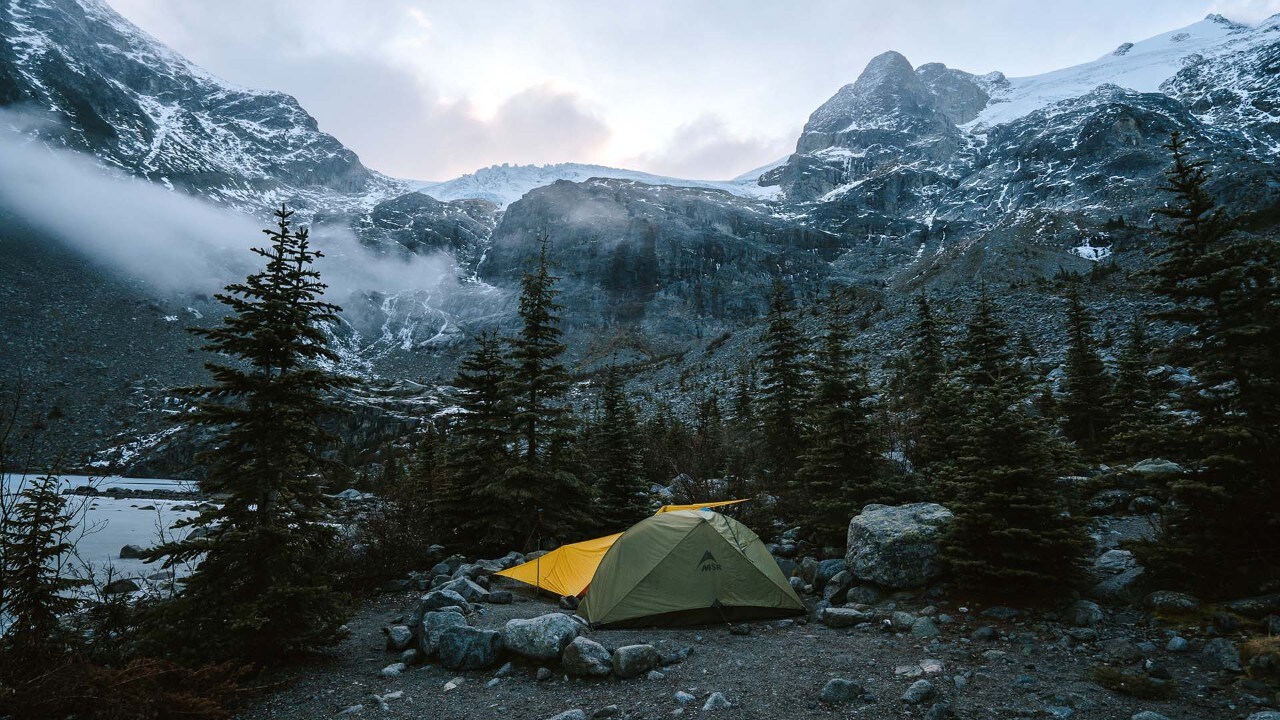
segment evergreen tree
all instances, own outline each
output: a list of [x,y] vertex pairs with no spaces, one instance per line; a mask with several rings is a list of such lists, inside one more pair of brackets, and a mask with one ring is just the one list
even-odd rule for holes
[[1169,435],[1175,432],[1173,424],[1161,407],[1160,381],[1152,377],[1154,369],[1151,359],[1154,350],[1141,319],[1135,318],[1128,333],[1126,341],[1118,356],[1116,379],[1106,400],[1107,412],[1112,419],[1111,436],[1107,446],[1111,457],[1121,460],[1136,460],[1161,454],[1166,448],[1173,447]]
[[516,523],[527,514],[531,497],[526,488],[508,486],[506,474],[512,466],[511,448],[514,438],[512,427],[512,403],[508,395],[508,384],[512,370],[503,353],[502,342],[494,331],[477,336],[475,346],[464,358],[453,383],[459,412],[449,434],[447,457],[448,473],[441,485],[436,509],[437,525],[453,546],[471,550],[486,549],[502,550],[524,540]]
[[780,281],[775,281],[760,358],[761,379],[758,406],[764,458],[764,487],[770,492],[780,495],[786,491],[794,477],[803,438],[803,416],[810,390],[805,365],[806,346],[790,314],[792,308],[786,290]]
[[1096,455],[1101,449],[1108,433],[1108,421],[1106,399],[1110,391],[1111,379],[1106,370],[1093,334],[1094,316],[1081,299],[1078,286],[1073,282],[1068,289],[1067,321],[1068,339],[1062,397],[1059,407],[1063,420],[1063,428],[1065,435],[1087,454]]
[[10,669],[22,674],[41,670],[58,661],[66,654],[73,638],[62,618],[80,605],[71,592],[87,583],[65,576],[66,561],[73,548],[68,536],[73,531],[73,517],[58,489],[59,480],[52,476],[43,476],[26,483],[9,509],[0,538],[0,555],[4,560],[3,574],[5,586],[0,602],[0,616],[9,620],[0,645]]
[[527,547],[539,537],[561,538],[580,532],[591,496],[590,488],[573,472],[567,452],[573,420],[565,403],[570,383],[569,373],[559,359],[565,351],[557,313],[561,309],[554,286],[558,279],[549,272],[548,239],[543,236],[536,267],[523,275],[518,313],[524,324],[518,336],[509,341],[512,370],[506,387],[513,406],[512,420],[518,446],[517,458],[490,495],[517,510],[515,515],[505,520],[498,530],[507,529],[512,546]]
[[939,463],[937,477],[941,496],[956,516],[943,543],[941,555],[963,586],[984,595],[1039,596],[1072,581],[1087,544],[1082,523],[1070,511],[1066,490],[1056,482],[1064,453],[1042,420],[1029,415],[1023,401],[1026,390],[1024,376],[1008,348],[1009,335],[984,287],[960,344],[960,364],[949,397],[963,409],[951,419],[950,457]]
[[238,659],[265,664],[335,643],[348,611],[347,600],[333,589],[331,552],[335,547],[335,532],[325,521],[322,475],[332,467],[323,457],[336,443],[319,422],[336,411],[328,397],[350,381],[317,368],[319,362],[337,363],[320,324],[335,321],[339,307],[321,300],[325,286],[311,265],[322,255],[311,247],[306,229],[292,231],[289,210],[276,211],[277,230],[266,230],[271,244],[253,251],[266,261],[265,268],[216,296],[230,311],[220,327],[193,330],[207,340],[206,349],[233,362],[207,362],[214,384],[187,390],[198,401],[187,421],[214,431],[212,447],[196,456],[207,468],[204,490],[225,495],[224,504],[180,524],[208,528],[208,535],[166,543],[152,557],[166,557],[166,566],[191,561],[199,563],[177,597],[159,606],[154,640],[158,649],[198,659]]
[[855,366],[849,346],[850,326],[841,307],[829,307],[827,326],[815,364],[815,387],[805,441],[795,482],[795,496],[804,503],[802,523],[811,533],[818,546],[843,546],[850,518],[868,503],[894,501],[894,494],[887,485],[881,457],[882,439],[871,405],[871,392],[866,382],[864,368]]
[[1159,546],[1148,547],[1144,554],[1157,580],[1178,581],[1206,594],[1221,595],[1249,592],[1275,586],[1280,579],[1280,435],[1280,248],[1275,241],[1243,235],[1208,191],[1209,175],[1206,162],[1190,158],[1183,137],[1175,132],[1168,146],[1173,158],[1164,189],[1175,194],[1175,201],[1158,211],[1171,222],[1162,232],[1167,244],[1156,253],[1158,264],[1150,271],[1151,289],[1173,303],[1156,317],[1190,329],[1169,347],[1171,360],[1190,371],[1196,380],[1182,394],[1182,404],[1195,418],[1185,443],[1193,471],[1174,483],[1164,519],[1166,534]]
[[596,515],[600,526],[608,532],[615,532],[627,528],[651,513],[646,495],[647,486],[640,472],[639,454],[635,442],[639,429],[635,410],[627,396],[621,375],[616,366],[611,364],[607,369],[600,395],[600,409],[597,419],[588,432],[589,463],[595,477],[598,502]]
[[922,291],[916,300],[916,315],[908,330],[907,352],[904,359],[905,367],[901,374],[901,388],[906,398],[908,407],[919,409],[931,393],[934,386],[948,369],[943,349],[943,328],[934,316],[926,294]]

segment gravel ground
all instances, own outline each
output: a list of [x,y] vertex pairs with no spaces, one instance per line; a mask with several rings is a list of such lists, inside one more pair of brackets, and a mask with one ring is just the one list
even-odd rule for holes
[[[1047,620],[997,622],[937,601],[937,611],[954,617],[938,638],[926,639],[874,629],[832,629],[816,623],[770,621],[752,624],[750,636],[731,635],[725,627],[592,631],[590,637],[610,648],[641,642],[660,642],[693,647],[693,654],[683,663],[662,668],[663,678],[577,680],[556,672],[550,680],[537,682],[535,665],[516,664],[514,673],[495,680],[494,671],[456,673],[433,665],[413,667],[395,679],[380,677],[380,670],[398,659],[384,649],[383,627],[395,621],[413,604],[416,594],[382,595],[369,601],[349,623],[352,633],[330,660],[289,670],[267,680],[280,683],[280,690],[259,699],[240,716],[244,719],[332,717],[346,710],[344,717],[465,719],[500,718],[549,718],[567,710],[581,709],[590,717],[610,706],[618,708],[613,717],[646,718],[697,716],[747,718],[924,718],[933,702],[910,705],[899,699],[908,687],[923,676],[937,686],[938,700],[949,701],[960,719],[1030,717],[1126,720],[1141,710],[1157,711],[1172,720],[1243,718],[1258,709],[1230,675],[1202,670],[1194,654],[1165,652],[1169,630],[1149,625],[1141,614],[1109,616],[1095,643],[1066,642],[1060,624]],[[1173,700],[1142,700],[1110,692],[1087,679],[1104,655],[1103,644],[1113,638],[1153,642],[1159,650],[1148,655],[1168,669],[1179,688]],[[555,604],[518,594],[516,604],[487,606],[473,624],[498,629],[508,620],[558,611]],[[819,691],[830,678],[846,678],[860,682],[875,699],[835,707],[818,702]],[[968,634],[984,624],[997,626],[1002,637],[991,641],[971,641]],[[721,692],[734,706],[704,713],[703,704],[710,693]],[[892,599],[899,610],[920,610],[926,602],[899,595]],[[924,660],[938,660],[942,670],[925,673],[920,666]],[[696,698],[682,705],[674,694],[684,690]],[[462,678],[457,687],[445,688],[454,678]],[[954,677],[968,675],[961,689]]]

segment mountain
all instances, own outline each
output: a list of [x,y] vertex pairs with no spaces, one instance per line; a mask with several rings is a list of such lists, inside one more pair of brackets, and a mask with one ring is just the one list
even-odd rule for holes
[[777,193],[773,189],[760,186],[754,182],[760,173],[741,177],[728,181],[705,181],[681,179],[597,165],[570,163],[545,165],[493,165],[455,179],[439,183],[424,183],[417,190],[440,200],[481,199],[492,202],[504,208],[524,196],[531,190],[560,181],[582,182],[594,178],[613,178],[651,185],[666,185],[691,188],[716,188],[744,197],[767,197]]
[[[391,179],[368,168],[286,94],[235,87],[210,75],[138,30],[98,0],[12,0],[0,13],[0,113],[26,136],[166,189],[259,217],[273,204],[290,203],[336,253],[325,276],[342,286],[344,312],[332,335],[345,370],[389,385],[358,400],[358,421],[345,431],[359,449],[416,423],[476,331],[513,328],[519,280],[545,234],[561,283],[565,336],[574,372],[589,373],[613,356],[631,367],[632,381],[649,398],[687,407],[686,398],[727,388],[752,355],[769,287],[781,278],[801,300],[800,323],[816,332],[815,301],[833,292],[851,301],[863,350],[876,367],[897,352],[909,294],[927,287],[944,315],[960,316],[980,279],[996,289],[1010,321],[1053,359],[1062,337],[1052,278],[1062,272],[1086,273],[1103,328],[1117,330],[1148,302],[1133,274],[1149,264],[1168,133],[1180,129],[1214,166],[1214,190],[1252,233],[1272,233],[1280,214],[1280,15],[1250,27],[1216,17],[1130,45],[1089,63],[1027,78],[957,70],[936,62],[915,66],[899,52],[882,53],[811,115],[790,156],[729,181],[691,181],[592,165],[494,166],[440,184]],[[77,454],[112,446],[140,472],[179,469],[190,448],[170,446],[159,463],[147,442],[167,409],[169,388],[200,378],[200,359],[183,329],[215,321],[220,308],[203,289],[160,290],[80,253],[0,194],[0,291],[7,313],[0,345],[0,381],[21,366],[78,439]]]

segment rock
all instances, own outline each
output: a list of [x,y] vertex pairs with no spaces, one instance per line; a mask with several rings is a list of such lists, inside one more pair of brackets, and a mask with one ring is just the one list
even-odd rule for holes
[[813,581],[815,589],[821,591],[833,577],[835,577],[838,573],[846,571],[846,566],[843,558],[829,559],[820,561],[817,565]]
[[1117,574],[1136,567],[1137,563],[1131,551],[1119,549],[1112,549],[1106,551],[1094,561],[1094,568],[1098,571],[1113,574]]
[[953,518],[953,514],[943,506],[931,503],[916,503],[902,506],[868,505],[850,521],[848,533],[848,553],[845,558],[848,569],[856,578],[890,588],[910,588],[922,586],[941,575],[941,568],[936,560],[939,533]]
[[119,559],[141,559],[145,557],[146,553],[146,549],[140,546],[132,544],[129,544],[122,547],[119,554]]
[[690,646],[682,646],[668,639],[660,639],[651,644],[658,650],[663,667],[681,663],[693,654],[693,648]]
[[386,636],[386,647],[388,651],[399,652],[408,648],[413,638],[412,630],[408,626],[402,625],[396,625],[383,629]]
[[1103,603],[1122,604],[1128,603],[1137,599],[1140,589],[1140,578],[1144,573],[1144,569],[1140,567],[1134,567],[1096,584],[1090,592],[1091,597]]
[[1005,606],[993,606],[980,612],[982,616],[1004,621],[1008,621],[1017,617],[1021,613],[1016,609]]
[[1153,592],[1147,595],[1143,603],[1152,612],[1175,614],[1184,614],[1194,612],[1200,608],[1201,604],[1197,598],[1185,593],[1165,590]]
[[1164,715],[1153,711],[1145,710],[1137,713],[1131,716],[1130,720],[1170,720]]
[[364,711],[364,704],[358,704],[343,708],[342,710],[337,713],[337,716],[348,716],[360,714]]
[[798,594],[806,593],[812,588],[804,580],[804,579],[798,576],[791,576],[788,581],[794,591]]
[[950,703],[942,702],[933,705],[924,717],[924,720],[952,720],[955,716]]
[[801,560],[798,572],[799,576],[803,578],[806,583],[813,585],[815,582],[819,566],[817,559],[810,557],[806,557]]
[[846,628],[855,626],[862,623],[871,621],[874,616],[870,613],[850,608],[833,608],[829,607],[823,609],[819,616],[821,622],[831,628]]
[[1219,603],[1220,608],[1248,617],[1258,619],[1270,615],[1280,615],[1280,593],[1245,598]]
[[1225,638],[1214,638],[1208,642],[1198,655],[1199,660],[1204,664],[1207,669],[1237,673],[1242,672],[1240,653],[1236,645],[1231,641]]
[[566,595],[561,597],[558,604],[561,609],[572,612],[576,610],[579,604],[579,599],[575,596],[570,596]]
[[1115,638],[1104,643],[1102,649],[1104,654],[1111,660],[1118,662],[1126,663],[1135,662],[1143,657],[1142,651],[1131,640],[1123,638]]
[[452,592],[456,594],[468,603],[476,603],[483,602],[489,597],[489,591],[483,588],[468,577],[460,577],[447,583],[439,588],[436,592]]
[[658,670],[650,670],[645,676],[647,680],[652,681],[656,681],[660,680],[665,679],[666,675],[662,672]]
[[612,671],[611,653],[603,646],[595,641],[583,636],[576,636],[566,647],[561,658],[562,666],[567,674],[574,677],[604,677],[609,675]]
[[505,646],[509,651],[526,658],[537,660],[550,660],[559,658],[571,641],[582,632],[583,626],[569,616],[561,613],[550,613],[529,619],[512,619],[506,623],[504,631]]
[[722,693],[717,691],[710,694],[703,706],[702,710],[705,712],[721,709],[726,709],[733,706],[725,697]]
[[450,611],[433,611],[425,614],[419,626],[418,639],[418,648],[423,654],[425,658],[432,658],[436,653],[439,639],[441,634],[448,628],[458,626],[466,626],[466,620],[462,614]]
[[1096,515],[1105,515],[1115,513],[1125,509],[1134,496],[1131,492],[1120,489],[1108,489],[1096,493],[1088,502],[1089,511]]
[[999,635],[997,630],[993,627],[989,626],[984,626],[970,633],[970,639],[977,641],[993,641],[997,639]]
[[451,574],[451,579],[474,579],[486,574],[489,572],[483,565],[472,563],[464,563],[457,566]]
[[399,661],[407,665],[411,666],[419,664],[424,660],[423,655],[417,648],[407,648],[400,653]]
[[1245,720],[1280,720],[1280,711],[1268,710],[1263,710],[1249,715]]
[[685,705],[696,700],[695,696],[687,692],[681,690],[675,692],[674,696],[675,700],[682,705]]
[[549,720],[588,720],[588,717],[585,712],[579,709],[573,709],[558,714],[550,718]]
[[876,587],[869,585],[861,585],[850,588],[846,594],[845,602],[857,604],[873,605],[880,601],[881,597],[881,593]]
[[911,636],[921,638],[929,638],[941,636],[941,632],[934,620],[928,617],[920,617],[915,620],[910,629]]
[[607,705],[594,712],[591,716],[592,720],[603,720],[621,715],[621,710],[618,705]]
[[1098,631],[1093,628],[1085,627],[1072,627],[1064,630],[1068,637],[1080,642],[1092,642],[1097,640],[1099,636]]
[[917,704],[931,700],[936,696],[936,688],[930,681],[922,679],[913,683],[904,693],[901,697],[901,700],[909,704]]
[[828,579],[823,588],[822,594],[823,598],[834,605],[842,604],[846,601],[849,588],[852,586],[854,580],[852,574],[843,569]]
[[1103,620],[1103,612],[1097,603],[1087,600],[1077,600],[1068,607],[1064,614],[1064,621],[1076,627],[1093,627]]
[[105,585],[102,590],[103,594],[109,595],[114,594],[125,594],[134,592],[140,589],[139,585],[135,581],[128,579],[117,579]]
[[1186,639],[1175,635],[1166,643],[1165,650],[1169,652],[1183,652],[1187,650],[1189,644]]
[[418,617],[425,616],[426,612],[437,611],[451,606],[465,609],[469,608],[469,603],[455,591],[442,589],[438,589],[430,592],[421,598],[417,612]]
[[502,649],[502,634],[496,631],[486,630],[461,625],[446,628],[440,635],[437,642],[436,652],[441,666],[453,670],[471,670],[484,669],[496,665]]
[[1159,458],[1151,458],[1142,460],[1130,467],[1130,472],[1142,475],[1161,475],[1180,474],[1185,471],[1181,466],[1173,462]]
[[1076,714],[1073,708],[1065,706],[1048,706],[1045,709],[1049,716],[1055,720],[1069,720]]
[[657,666],[660,662],[661,658],[657,650],[654,646],[646,644],[639,644],[620,647],[615,650],[612,657],[612,669],[616,676],[624,679],[633,678],[645,673]]
[[490,591],[484,601],[490,604],[500,605],[512,604],[514,600],[514,596],[511,591],[503,590]]
[[1132,514],[1151,514],[1158,513],[1162,506],[1159,500],[1151,496],[1142,495],[1134,498],[1128,505],[1128,512]]
[[403,663],[397,662],[384,667],[379,673],[384,677],[393,678],[398,677],[407,670],[407,666]]
[[456,689],[465,683],[465,679],[461,677],[455,677],[446,683],[442,688],[443,692],[449,692]]
[[850,703],[861,699],[866,693],[865,689],[859,684],[851,680],[838,678],[833,678],[826,683],[821,690],[819,697],[823,702],[834,704]]
[[551,680],[553,676],[552,672],[549,668],[543,667],[539,667],[535,674],[535,678],[536,682],[545,682]]
[[731,635],[738,636],[748,636],[751,634],[752,630],[751,626],[743,623],[735,625],[731,625],[729,629]]

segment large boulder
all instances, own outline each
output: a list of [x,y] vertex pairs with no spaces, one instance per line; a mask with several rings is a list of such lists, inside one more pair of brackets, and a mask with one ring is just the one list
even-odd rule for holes
[[601,677],[608,676],[612,671],[611,653],[603,646],[595,641],[583,636],[578,636],[573,639],[565,649],[561,659],[562,665],[567,674],[574,677]]
[[612,654],[612,666],[614,674],[624,679],[637,677],[658,666],[662,658],[654,646],[646,644],[640,644],[620,647]]
[[440,665],[451,670],[475,670],[488,668],[496,665],[500,657],[502,646],[502,635],[496,631],[479,629],[464,625],[448,627],[439,636],[436,649]]
[[831,579],[839,573],[845,571],[845,562],[843,558],[830,559],[819,562],[813,581],[814,586],[816,591],[821,591]]
[[869,505],[850,521],[848,533],[848,553],[845,560],[850,572],[858,579],[873,582],[888,588],[911,588],[923,586],[941,575],[941,569],[936,559],[939,535],[954,516],[946,507],[932,503],[915,503],[901,506]]
[[489,591],[479,585],[471,579],[466,577],[461,577],[444,584],[438,591],[450,591],[455,593],[469,603],[478,603],[487,601],[489,595]]
[[504,637],[507,649],[516,654],[534,660],[550,660],[559,658],[566,648],[580,633],[583,626],[568,615],[560,613],[551,613],[529,619],[513,619],[507,622],[504,631]]
[[418,648],[426,658],[433,657],[436,653],[441,634],[448,628],[467,625],[465,618],[462,614],[451,611],[434,611],[425,613],[418,629]]

